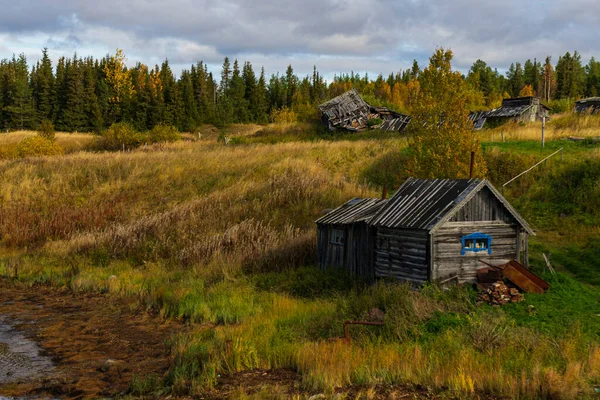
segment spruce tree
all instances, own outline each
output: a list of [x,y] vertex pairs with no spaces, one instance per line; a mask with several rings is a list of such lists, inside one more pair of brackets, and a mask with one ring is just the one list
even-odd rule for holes
[[245,86],[237,60],[235,59],[228,93],[228,97],[232,103],[233,113],[233,122],[240,123],[248,122],[249,118],[248,113],[248,103],[245,98]]
[[586,91],[585,93],[586,97],[599,96],[600,94],[600,62],[596,61],[593,56],[585,68],[586,76]]
[[33,94],[34,102],[36,109],[36,121],[38,124],[45,120],[52,120],[53,116],[53,105],[54,101],[53,97],[54,83],[54,76],[52,68],[52,63],[48,55],[47,47],[42,50],[42,59],[37,64],[34,75]]
[[77,131],[86,130],[87,126],[87,120],[85,112],[85,107],[83,73],[81,63],[76,54],[72,60],[68,60],[65,66],[65,105],[62,111],[60,118],[57,122],[57,127],[59,130],[72,131]]
[[248,107],[248,117],[250,121],[254,122],[258,122],[258,113],[259,115],[257,100],[257,82],[256,77],[250,62],[245,62],[243,69],[242,76],[244,83],[244,90],[245,88],[244,98]]

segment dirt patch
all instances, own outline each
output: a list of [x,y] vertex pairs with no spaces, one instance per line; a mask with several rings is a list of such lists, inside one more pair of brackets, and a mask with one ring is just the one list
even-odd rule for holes
[[205,398],[220,399],[229,399],[237,397],[242,393],[246,395],[253,395],[266,390],[273,393],[276,392],[279,396],[291,397],[302,393],[301,387],[301,375],[293,370],[285,369],[276,369],[272,370],[260,369],[254,369],[223,376],[219,378],[218,383],[214,391],[205,393]]
[[[126,392],[134,376],[140,378],[153,375],[160,378],[168,371],[171,361],[167,342],[172,335],[183,331],[186,327],[176,322],[166,322],[139,309],[136,301],[88,293],[78,294],[41,286],[30,288],[11,284],[0,279],[0,312],[12,326],[37,343],[52,359],[56,365],[43,379],[19,379],[0,386],[0,396],[13,396],[77,398],[89,398],[103,396],[115,396]],[[108,359],[115,361],[106,365]]]

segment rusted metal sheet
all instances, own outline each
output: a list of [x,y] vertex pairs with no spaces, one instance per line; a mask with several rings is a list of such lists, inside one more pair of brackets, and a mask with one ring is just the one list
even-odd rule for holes
[[521,290],[525,292],[543,294],[550,286],[549,284],[526,268],[517,261],[516,260],[512,260],[507,263],[499,265],[492,265],[482,260],[478,260],[482,263],[486,264],[489,268],[483,268],[478,270],[478,281],[484,284],[491,279],[497,278],[499,273],[506,278]]
[[515,260],[511,260],[510,262],[500,267],[505,277],[508,279],[520,289],[526,292],[538,293],[541,294],[545,292],[550,286],[549,284],[527,269]]

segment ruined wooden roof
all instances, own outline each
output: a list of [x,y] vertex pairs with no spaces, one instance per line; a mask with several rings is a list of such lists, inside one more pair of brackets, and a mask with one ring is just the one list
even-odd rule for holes
[[582,99],[576,101],[575,108],[577,112],[587,112],[591,111],[593,113],[600,113],[600,97],[592,97],[588,98]]
[[519,116],[523,114],[533,107],[534,105],[538,105],[547,110],[551,110],[548,107],[541,103],[539,98],[529,96],[531,97],[526,97],[503,99],[501,107],[489,111],[485,114],[485,118],[504,117],[515,117]]
[[319,108],[333,126],[338,127],[347,127],[348,125],[352,126],[352,121],[357,121],[359,126],[366,125],[370,111],[370,106],[366,103],[355,89],[352,89],[332,99],[327,102],[320,105]]
[[380,210],[387,200],[368,198],[354,198],[320,218],[315,222],[318,224],[328,224],[341,225],[364,221],[368,221],[376,212]]
[[421,179],[409,178],[377,213],[372,218],[369,223],[375,226],[435,231],[439,226],[450,218],[460,209],[478,192],[484,187],[488,187],[493,194],[507,209],[524,229],[531,234],[535,234],[527,223],[501,194],[487,180],[471,179]]
[[352,89],[320,105],[319,108],[325,118],[328,122],[331,128],[340,128],[355,131],[366,129],[368,120],[374,118],[381,118],[384,122],[378,128],[382,130],[395,131],[403,131],[410,121],[410,116],[405,115],[384,107],[374,107],[365,102],[360,95],[355,89]]
[[584,103],[600,103],[600,97],[588,97],[590,98],[586,98],[578,100],[577,99],[576,103],[586,104]]

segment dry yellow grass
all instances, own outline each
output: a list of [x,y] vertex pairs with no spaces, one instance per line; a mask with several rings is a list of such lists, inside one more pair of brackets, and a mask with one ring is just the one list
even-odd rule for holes
[[[600,137],[600,116],[584,114],[570,114],[553,115],[551,119],[546,122],[544,135],[546,141],[563,139],[572,136],[588,138],[591,137]],[[523,125],[516,123],[508,123],[500,127],[488,130],[481,130],[481,141],[501,142],[503,137],[505,141],[541,140],[542,123],[540,120]]]
[[[94,134],[80,133],[74,133],[56,132],[56,142],[67,154],[77,152],[85,149],[92,144],[95,139]],[[13,131],[15,132],[0,133],[0,160],[3,154],[10,154],[16,147],[21,140],[34,136],[38,133],[34,131]]]
[[[412,384],[447,390],[454,395],[467,398],[489,393],[514,398],[571,398],[592,393],[590,383],[600,380],[600,349],[591,345],[582,356],[583,338],[575,336],[556,340],[512,326],[501,342],[485,341],[489,320],[471,318],[463,324],[417,341],[419,332],[410,328],[449,310],[438,298],[444,294],[429,297],[403,288],[388,289],[381,297],[396,297],[407,320],[392,320],[388,336],[367,332],[350,344],[324,340],[341,334],[340,314],[347,299],[301,299],[277,292],[258,290],[243,271],[278,271],[295,266],[314,264],[314,220],[325,210],[356,196],[378,196],[378,191],[362,182],[361,173],[386,153],[404,149],[406,139],[317,142],[298,142],[233,146],[216,142],[220,131],[207,128],[209,137],[126,152],[106,153],[74,152],[64,156],[0,162],[4,174],[0,175],[0,274],[12,276],[17,273],[6,260],[18,259],[18,276],[24,282],[43,282],[76,290],[106,291],[118,295],[132,295],[164,317],[207,323],[171,344],[175,365],[172,378],[173,394],[198,394],[215,382],[217,374],[256,368],[291,368],[302,372],[304,387],[330,392],[345,385]],[[88,135],[57,134],[57,140],[74,143]],[[16,140],[34,133],[20,132],[4,139]],[[237,131],[239,135],[252,134],[254,127]],[[453,313],[468,314],[462,309],[452,309]]]

